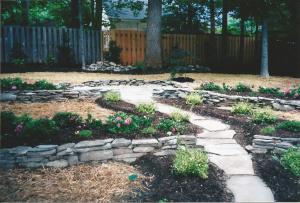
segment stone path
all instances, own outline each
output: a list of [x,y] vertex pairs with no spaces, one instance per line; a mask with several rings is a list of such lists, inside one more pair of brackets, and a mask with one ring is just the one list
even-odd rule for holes
[[[236,143],[236,142],[233,138],[235,134],[235,130],[230,130],[230,126],[217,119],[200,116],[188,111],[184,111],[175,107],[159,103],[156,103],[157,110],[166,114],[170,114],[175,111],[190,115],[190,122],[204,129],[204,132],[197,135],[197,145],[202,148],[208,153],[210,161],[215,164],[227,174],[229,178],[227,181],[227,187],[233,192],[236,202],[274,202],[274,198],[272,192],[260,178],[254,174],[251,157],[243,147]],[[152,95],[153,88],[150,86],[145,86],[141,87],[128,87],[120,88],[119,90],[123,99],[128,102],[135,104],[150,102],[154,102]]]

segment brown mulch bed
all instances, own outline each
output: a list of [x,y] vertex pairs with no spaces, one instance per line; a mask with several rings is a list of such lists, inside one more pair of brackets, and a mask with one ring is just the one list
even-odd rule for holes
[[[103,202],[117,202],[121,200],[120,198],[126,194],[135,197],[137,192],[144,189],[142,182],[149,177],[147,177],[140,173],[135,167],[120,163],[107,162],[109,163],[97,164],[86,164],[70,167],[63,169],[39,169],[35,170],[17,169],[6,171],[0,170],[0,201],[11,202],[15,201],[40,202],[46,201],[55,202],[88,202],[92,201]],[[133,173],[137,174],[139,178],[135,181],[129,181],[128,176]]]
[[173,156],[160,157],[156,157],[152,155],[147,155],[137,160],[133,165],[147,176],[155,177],[149,182],[144,182],[147,189],[141,192],[134,198],[128,198],[127,201],[150,202],[166,201],[171,202],[224,202],[233,201],[233,196],[231,192],[226,189],[226,177],[223,171],[212,164],[209,165],[209,172],[207,180],[199,177],[189,176],[179,176],[175,175],[172,168]]

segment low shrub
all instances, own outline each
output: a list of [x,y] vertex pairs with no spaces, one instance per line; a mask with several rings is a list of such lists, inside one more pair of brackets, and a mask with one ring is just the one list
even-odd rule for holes
[[209,83],[205,83],[201,84],[200,89],[210,91],[219,91],[223,89],[218,85],[212,82],[207,82]]
[[204,99],[203,98],[200,94],[196,93],[191,93],[187,95],[185,99],[186,100],[186,104],[191,106],[192,107],[196,106],[197,105],[202,104]]
[[55,122],[47,118],[41,118],[39,119],[34,119],[28,122],[24,127],[23,133],[22,134],[26,137],[35,139],[44,138],[48,139],[56,135],[57,134],[59,129]]
[[171,119],[162,119],[158,125],[157,124],[157,128],[163,132],[167,133],[168,132],[172,132],[174,134],[184,134],[186,132],[187,128],[187,124],[183,122],[176,122],[175,120]]
[[208,178],[208,172],[209,166],[208,161],[208,157],[204,152],[197,149],[193,149],[184,148],[177,150],[173,164],[173,167],[175,174],[185,176],[198,176],[204,179]]
[[276,122],[277,118],[272,112],[271,109],[265,108],[261,108],[263,109],[257,109],[253,111],[252,116],[252,121],[257,124],[271,124]]
[[79,136],[83,138],[90,138],[94,135],[92,135],[92,131],[90,130],[82,130],[79,132]]
[[278,97],[283,97],[284,95],[284,93],[280,91],[280,88],[276,88],[262,87],[260,86],[258,91],[261,93],[266,94],[274,95]]
[[281,129],[288,131],[295,132],[300,132],[300,122],[298,121],[285,121],[281,123],[276,126],[276,128]]
[[228,85],[227,86],[224,82],[222,85],[222,87],[224,92],[228,92],[231,91],[232,88]]
[[150,126],[151,127],[144,128],[142,131],[143,134],[152,136],[157,133],[157,131],[154,127]]
[[276,129],[274,127],[270,126],[266,127],[265,127],[260,130],[260,133],[266,135],[270,135],[276,132]]
[[155,107],[154,103],[146,103],[142,104],[139,104],[136,109],[137,109],[138,112],[144,115],[150,116],[148,115],[154,115],[156,111],[156,107]]
[[235,91],[238,92],[252,92],[251,86],[250,88],[249,86],[242,83],[238,83],[235,87]]
[[75,113],[69,112],[59,112],[55,114],[52,119],[60,128],[76,127],[81,124],[82,124],[83,120],[81,116]]
[[250,115],[252,113],[253,109],[253,105],[245,102],[239,102],[235,104],[234,104],[231,111],[233,112],[231,113],[237,114]]
[[300,176],[300,151],[298,147],[298,149],[294,148],[291,148],[287,150],[288,151],[284,153],[280,159],[280,162],[283,167],[288,170],[293,174],[296,176]]
[[102,126],[102,121],[97,119],[93,118],[91,114],[88,114],[87,119],[86,118],[85,122],[88,128],[93,129],[100,129]]
[[104,101],[111,102],[117,102],[121,100],[121,96],[119,92],[110,91],[106,93],[105,93],[103,97]]
[[42,90],[53,90],[57,89],[55,85],[54,84],[49,82],[45,80],[38,80],[40,81],[36,81],[33,85],[33,89]]
[[0,120],[1,118],[1,124],[0,129],[1,127],[1,133],[2,135],[11,133],[13,132],[15,128],[16,122],[17,117],[16,116],[13,112],[7,111],[2,111],[0,115],[1,116]]
[[171,117],[174,121],[179,122],[188,122],[190,117],[188,114],[183,114],[177,111],[171,113]]
[[17,77],[18,78],[6,78],[0,79],[1,89],[2,90],[17,90],[24,89],[27,85],[27,83],[23,82],[23,80],[22,79]]

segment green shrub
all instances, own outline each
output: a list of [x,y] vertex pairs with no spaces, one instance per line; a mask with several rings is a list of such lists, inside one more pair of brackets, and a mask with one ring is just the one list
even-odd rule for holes
[[254,123],[261,124],[271,124],[276,122],[277,118],[272,112],[270,109],[264,108],[265,109],[260,109],[254,110],[252,116],[252,120]]
[[91,114],[88,114],[87,119],[85,121],[88,128],[93,129],[100,129],[102,126],[102,121],[97,119],[94,119]]
[[249,86],[242,83],[238,83],[235,88],[235,91],[238,92],[252,92],[251,86],[250,88]]
[[260,133],[266,135],[270,135],[276,132],[276,129],[274,127],[270,126],[266,127],[265,127],[260,130]]
[[218,85],[212,82],[207,82],[209,83],[205,83],[201,84],[200,89],[210,91],[220,91],[222,88]]
[[52,137],[56,135],[57,134],[59,129],[55,122],[47,118],[43,118],[34,120],[32,120],[26,124],[23,131],[23,135],[27,137],[30,137],[34,139],[39,139],[39,138],[43,139],[47,139]]
[[208,159],[207,155],[203,152],[197,149],[193,149],[183,148],[178,150],[177,150],[173,164],[173,167],[174,171],[177,175],[188,176],[198,176],[205,179],[208,178],[208,170],[209,168]]
[[189,117],[191,117],[187,114],[183,114],[177,111],[171,113],[171,117],[174,121],[179,122],[187,122],[189,121]]
[[202,96],[197,93],[190,93],[192,94],[188,94],[185,99],[186,99],[186,104],[191,106],[192,107],[196,106],[197,105],[202,104],[204,99],[203,98]]
[[119,92],[109,91],[110,92],[106,92],[103,97],[104,101],[111,102],[117,102],[121,100],[121,96]]
[[298,121],[285,121],[281,123],[276,126],[276,128],[285,130],[293,132],[300,132],[300,122]]
[[28,114],[24,114],[16,118],[16,124],[23,124],[25,125],[34,119],[29,115]]
[[175,134],[177,133],[182,134],[186,133],[187,127],[186,123],[182,122],[176,122],[175,120],[171,119],[162,119],[158,125],[157,126],[158,129],[166,133],[169,132],[171,132]]
[[112,62],[114,62],[118,64],[120,63],[120,55],[122,51],[122,50],[123,49],[118,46],[117,45],[116,41],[110,41],[109,44],[109,48],[108,52],[104,52],[104,56],[105,60]]
[[27,83],[23,82],[23,80],[22,79],[17,77],[18,78],[6,78],[0,79],[1,86],[1,90],[6,90],[19,89],[17,90],[24,89],[27,85]]
[[79,136],[83,138],[90,138],[94,135],[92,135],[92,131],[90,130],[82,130],[79,132]]
[[274,96],[280,97],[284,96],[284,93],[280,91],[280,88],[276,88],[262,87],[260,85],[259,90],[259,92],[265,94],[276,95]]
[[154,115],[156,111],[156,107],[155,107],[154,103],[145,103],[143,104],[139,104],[136,109],[137,109],[138,112],[144,115]]
[[298,149],[294,148],[289,148],[287,152],[286,151],[280,159],[280,162],[283,167],[288,170],[296,176],[300,176],[300,152],[298,147]]
[[144,128],[142,131],[143,134],[152,136],[157,133],[157,131],[154,127],[150,126],[151,127]]
[[40,81],[36,81],[33,85],[34,90],[35,89],[42,90],[53,90],[57,89],[55,85],[45,80],[38,80]]
[[81,116],[75,113],[69,112],[58,112],[53,116],[52,120],[61,128],[76,127],[80,125],[83,121]]
[[2,111],[0,117],[1,115],[1,124],[0,129],[1,127],[1,133],[2,135],[12,133],[14,130],[16,123],[16,119],[17,119],[16,115],[12,112],[8,111]]
[[223,91],[227,92],[231,91],[232,88],[230,86],[225,84],[224,82],[222,85]]
[[145,63],[143,61],[140,61],[136,62],[137,63],[133,66],[135,67],[139,70],[145,70]]
[[237,114],[250,115],[252,113],[253,109],[253,105],[245,102],[239,102],[235,104],[234,104],[231,111],[233,112],[231,113]]

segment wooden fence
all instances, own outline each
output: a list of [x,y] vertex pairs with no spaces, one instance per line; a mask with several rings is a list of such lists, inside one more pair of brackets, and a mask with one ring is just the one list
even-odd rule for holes
[[[189,56],[185,60],[186,63],[191,64],[198,64],[203,65],[208,63],[211,52],[207,51],[209,50],[210,35],[206,34],[188,35],[184,34],[162,34],[162,48],[163,60],[167,61],[173,48],[177,45],[180,48],[188,52]],[[136,62],[140,62],[144,60],[146,44],[146,33],[142,31],[116,30],[111,30],[111,39],[116,41],[117,45],[122,48],[121,57],[121,61],[123,65],[131,64],[135,64]],[[228,46],[227,57],[229,57],[233,60],[238,60],[239,56],[240,42],[240,36],[228,36]],[[255,37],[245,37],[245,41],[243,62],[245,63],[250,62],[254,60],[255,42]],[[220,60],[222,56],[222,38],[220,34],[215,36],[216,49],[215,53],[216,60]]]
[[[32,27],[10,26],[3,26],[1,30],[1,63],[11,63],[12,58],[11,56],[12,48],[15,46],[19,46],[25,54],[26,58],[26,63],[47,63],[48,57],[53,57],[57,59],[58,55],[58,50],[60,46],[66,45],[71,48],[71,53],[73,57],[76,64],[80,64],[81,62],[79,40],[79,29],[64,28],[48,27]],[[100,59],[100,31],[98,30],[84,29],[84,38],[85,59],[87,64],[93,63]]]

